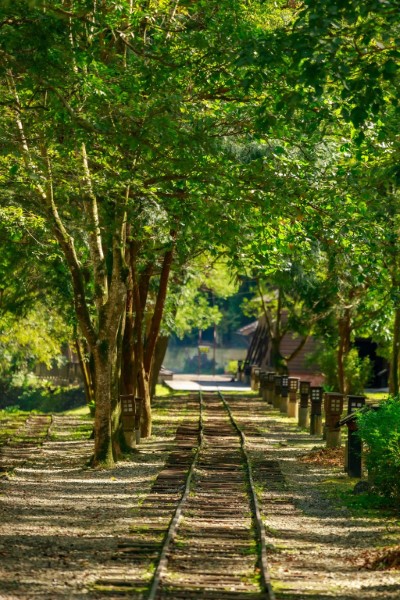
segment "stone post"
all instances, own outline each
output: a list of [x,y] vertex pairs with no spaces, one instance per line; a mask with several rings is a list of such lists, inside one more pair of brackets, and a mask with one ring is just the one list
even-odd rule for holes
[[288,416],[292,418],[298,419],[298,406],[297,393],[299,386],[299,379],[297,378],[289,377],[288,383],[289,387],[289,393],[288,412]]
[[325,407],[326,433],[326,448],[337,448],[341,447],[341,430],[338,424],[341,415],[343,411],[343,406],[344,398],[343,394],[337,393],[325,393],[324,403]]
[[307,381],[300,381],[300,401],[298,423],[299,427],[304,428],[309,428],[310,421],[309,416],[309,404],[310,390],[311,384]]
[[311,405],[310,428],[310,435],[322,435],[322,411],[323,387],[310,387]]
[[288,412],[288,404],[289,386],[288,388],[289,377],[286,375],[282,375],[281,380],[281,388],[280,407],[280,412],[283,413],[287,414]]

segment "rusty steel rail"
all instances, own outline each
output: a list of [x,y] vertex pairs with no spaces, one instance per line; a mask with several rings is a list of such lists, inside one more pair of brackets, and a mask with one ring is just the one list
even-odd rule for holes
[[[267,559],[266,540],[265,530],[254,485],[251,462],[246,447],[246,440],[245,435],[233,416],[230,406],[221,393],[216,394],[207,394],[216,400],[220,400],[223,408],[226,412],[230,423],[233,429],[238,435],[240,439],[240,447],[238,451],[241,455],[247,493],[251,511],[251,518],[253,526],[253,538],[257,543],[257,550],[254,555],[257,556],[260,575],[260,593],[256,597],[265,600],[276,600],[271,584]],[[184,488],[169,524],[158,557],[158,563],[146,596],[147,600],[155,600],[160,597],[164,597],[162,592],[164,583],[168,573],[168,561],[174,557],[173,545],[183,513],[189,497],[194,473],[196,468],[201,462],[200,456],[203,450],[205,437],[204,404],[202,393],[199,391],[199,425],[198,444],[195,448],[194,456],[187,473]],[[187,596],[192,598],[192,593],[187,590]]]
[[165,536],[159,558],[157,567],[154,574],[147,598],[149,600],[155,599],[164,573],[167,567],[168,559],[168,552],[182,516],[183,508],[189,494],[193,475],[203,444],[204,437],[203,416],[203,406],[202,393],[200,390],[199,395],[199,430],[198,445],[194,454],[194,457],[189,468],[183,493],[179,501],[172,518]]
[[266,540],[265,530],[260,511],[257,495],[255,489],[250,458],[246,449],[246,437],[234,418],[229,405],[223,396],[220,390],[218,393],[228,413],[231,422],[241,439],[241,448],[244,459],[248,481],[248,488],[253,511],[253,521],[255,526],[259,551],[259,559],[261,578],[264,591],[268,600],[275,600],[275,595],[272,589],[267,557]]

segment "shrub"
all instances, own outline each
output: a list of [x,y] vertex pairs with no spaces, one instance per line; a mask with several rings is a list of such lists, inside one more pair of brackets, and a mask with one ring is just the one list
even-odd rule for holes
[[349,394],[360,395],[364,393],[364,389],[371,377],[372,373],[372,366],[369,357],[363,358],[359,357],[357,349],[353,348],[346,356],[344,368],[346,378],[349,387],[348,392]]
[[316,351],[307,356],[307,363],[309,366],[316,365],[324,376],[324,387],[325,391],[338,391],[337,362],[337,352],[334,348],[321,344],[320,344]]
[[209,359],[205,353],[201,351],[200,355],[195,354],[192,358],[186,358],[183,369],[183,373],[196,374],[199,369],[199,355],[200,357],[200,374],[213,374],[214,370],[216,374],[222,374],[224,371],[223,367],[216,366],[214,359]]
[[6,409],[17,404],[21,411],[30,411],[35,410],[48,413],[53,412],[60,412],[79,407],[85,404],[85,397],[83,389],[78,386],[69,386],[63,387],[37,381],[31,381],[33,382],[18,386],[11,386],[0,398],[0,408]]
[[[345,358],[344,369],[346,379],[348,383],[348,394],[360,395],[363,394],[365,388],[372,374],[372,366],[369,357],[360,358],[356,348],[352,348]],[[324,387],[325,391],[339,391],[337,349],[322,345],[314,352],[307,359],[308,364],[315,364],[321,371],[324,376]]]
[[394,397],[382,402],[378,410],[370,410],[359,415],[358,420],[359,435],[366,445],[366,465],[372,482],[378,493],[388,498],[400,500],[400,397]]
[[235,375],[238,371],[238,361],[236,360],[232,360],[230,361],[229,361],[225,368],[225,372],[230,374]]
[[20,410],[20,406],[18,405],[11,405],[5,407],[4,410],[5,413],[18,413]]

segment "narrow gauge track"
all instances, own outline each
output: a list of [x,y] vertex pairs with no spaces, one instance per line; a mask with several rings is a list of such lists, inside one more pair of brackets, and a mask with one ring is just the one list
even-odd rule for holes
[[162,545],[153,579],[147,596],[148,600],[195,600],[199,598],[211,600],[274,600],[274,594],[270,583],[266,558],[265,533],[254,488],[251,467],[246,450],[245,437],[233,416],[228,403],[221,394],[208,394],[203,396],[200,392],[200,423],[199,442],[188,470],[181,498],[177,506]]

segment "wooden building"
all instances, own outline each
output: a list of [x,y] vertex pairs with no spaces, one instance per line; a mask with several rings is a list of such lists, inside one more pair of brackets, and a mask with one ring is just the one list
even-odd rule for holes
[[[292,359],[288,361],[287,365],[290,376],[297,377],[311,381],[312,385],[320,385],[323,381],[323,377],[315,364],[310,363],[309,356],[315,352],[317,348],[316,340],[311,335],[297,353],[295,352],[301,342],[302,338],[290,332],[283,336],[280,347],[281,354],[286,358],[295,353]],[[240,329],[238,333],[248,338],[248,350],[245,360],[250,364],[256,364],[265,370],[274,370],[271,364],[271,344],[264,316],[261,316],[259,319]]]

